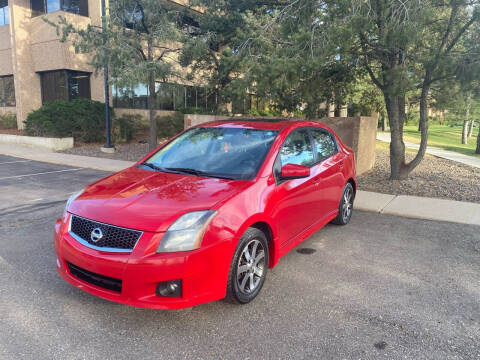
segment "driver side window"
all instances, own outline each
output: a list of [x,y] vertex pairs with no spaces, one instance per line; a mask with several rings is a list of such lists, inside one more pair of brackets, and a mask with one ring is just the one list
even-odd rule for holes
[[293,164],[301,165],[309,167],[315,163],[313,150],[309,135],[307,129],[298,129],[289,134],[282,146],[280,151],[280,155],[281,167],[288,163]]

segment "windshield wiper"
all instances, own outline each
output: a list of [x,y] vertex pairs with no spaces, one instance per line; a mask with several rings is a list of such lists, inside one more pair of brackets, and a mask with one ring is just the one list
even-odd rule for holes
[[198,176],[204,175],[204,173],[202,171],[190,168],[166,168],[166,170],[167,170],[184,173],[191,174]]
[[234,178],[226,176],[218,175],[190,168],[165,168],[165,170],[177,172],[182,173],[191,174],[197,176],[210,177],[223,179],[227,179],[234,180]]
[[142,162],[141,165],[149,167],[154,170],[160,171],[164,171],[164,169],[155,165],[151,163],[146,162]]

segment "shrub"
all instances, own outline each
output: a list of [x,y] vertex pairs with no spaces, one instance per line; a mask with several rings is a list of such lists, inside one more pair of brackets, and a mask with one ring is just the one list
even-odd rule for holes
[[175,113],[174,115],[164,116],[159,116],[156,118],[157,124],[157,136],[160,138],[169,138],[178,133],[184,130],[184,117],[182,113]]
[[105,139],[105,107],[104,103],[87,99],[75,99],[71,101],[57,100],[51,103],[46,104],[29,114],[25,122],[25,129],[28,135],[35,136],[43,136],[62,137],[73,136],[76,140],[80,140],[86,142],[99,142]]
[[17,122],[16,115],[11,113],[6,113],[8,114],[0,114],[0,129],[16,129],[17,127]]
[[140,132],[146,131],[146,125],[144,120],[142,116],[138,114],[135,115],[125,114],[120,117],[114,119],[113,124],[113,133],[115,142],[131,142],[137,135]]

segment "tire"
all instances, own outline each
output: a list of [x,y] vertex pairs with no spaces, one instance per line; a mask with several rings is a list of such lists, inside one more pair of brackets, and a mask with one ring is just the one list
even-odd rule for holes
[[258,294],[262,288],[266,278],[269,256],[268,243],[265,234],[257,228],[248,228],[242,236],[236,248],[230,267],[227,287],[226,300],[238,304],[246,304],[252,301]]
[[348,224],[351,218],[353,210],[353,203],[355,195],[353,187],[351,183],[347,183],[344,188],[340,202],[339,206],[338,211],[337,217],[332,220],[332,224],[343,225]]

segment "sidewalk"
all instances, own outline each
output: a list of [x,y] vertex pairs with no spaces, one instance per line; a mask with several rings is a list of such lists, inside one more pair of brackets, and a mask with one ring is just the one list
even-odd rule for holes
[[[456,152],[445,150],[435,147],[427,146],[427,153],[435,156],[457,162],[462,163],[469,166],[480,168],[480,158],[475,157],[466,155]],[[391,140],[389,131],[383,133],[379,132],[377,135],[377,140],[390,143]],[[404,142],[405,146],[408,148],[419,150],[419,145],[414,143],[408,142]]]
[[[405,217],[468,224],[480,225],[480,204],[423,197],[384,194],[358,190],[355,201],[355,209]],[[0,154],[8,155],[32,160],[78,167],[82,167],[105,171],[116,172],[133,165],[133,162],[75,155],[51,152],[32,148],[0,144]]]
[[6,144],[0,144],[0,154],[9,155],[26,159],[50,163],[66,165],[76,167],[92,168],[93,169],[114,172],[122,170],[134,164],[133,162],[103,158],[83,156],[52,152],[37,148]]
[[441,221],[476,225],[480,225],[480,204],[443,199],[413,196],[384,194],[358,190],[354,205],[355,209],[405,217]]

